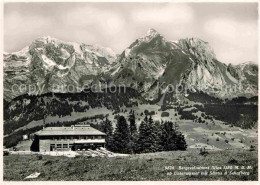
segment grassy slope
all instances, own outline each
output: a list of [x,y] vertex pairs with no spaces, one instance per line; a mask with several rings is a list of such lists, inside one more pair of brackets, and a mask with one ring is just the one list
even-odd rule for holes
[[[208,144],[216,147],[220,149],[233,149],[237,148],[240,149],[245,148],[249,148],[251,144],[257,147],[257,140],[258,136],[255,129],[241,129],[238,127],[229,127],[229,125],[224,125],[223,122],[214,119],[214,125],[212,121],[206,119],[207,124],[205,123],[198,123],[191,120],[180,120],[180,115],[175,116],[176,112],[173,108],[165,111],[170,113],[170,117],[161,117],[162,111],[158,110],[161,108],[158,105],[140,104],[138,105],[140,106],[131,108],[122,107],[122,109],[128,111],[123,113],[121,112],[118,114],[125,116],[127,119],[131,109],[135,111],[136,117],[136,122],[138,126],[139,126],[145,115],[141,115],[146,109],[150,111],[154,111],[156,115],[152,115],[154,120],[172,121],[178,123],[180,131],[186,136],[186,141],[189,147],[198,143],[202,143],[207,144],[207,139],[209,139]],[[60,121],[60,122],[67,121],[71,121],[79,118],[86,117],[94,116],[96,114],[109,114],[109,118],[112,122],[115,128],[116,122],[115,115],[112,115],[112,111],[105,108],[100,109],[94,109],[87,112],[81,113],[73,113],[71,117],[66,116],[62,118],[54,117],[49,117],[46,119],[46,123]],[[28,150],[23,148],[24,143],[19,143],[17,147],[21,150]],[[199,111],[193,114],[200,116],[201,112]],[[99,123],[103,120],[97,119],[94,123]],[[218,137],[220,141],[215,141]],[[224,140],[228,140],[228,145]],[[221,134],[225,132],[227,133],[225,135]],[[243,143],[239,143],[242,139]],[[28,127],[33,125],[29,124]],[[232,137],[234,139],[232,142]],[[43,123],[42,121],[39,123]]]
[[[41,173],[37,179],[32,179],[37,181],[48,180],[61,180],[70,181],[93,180],[173,180],[237,180],[257,180],[257,153],[253,152],[238,150],[230,151],[212,152],[206,156],[199,155],[198,150],[193,150],[189,151],[162,152],[158,153],[134,155],[123,158],[92,158],[80,157],[74,158],[58,157],[44,156],[40,161],[36,155],[24,156],[4,156],[4,180],[9,181],[20,181],[32,173],[37,172]],[[231,166],[227,163],[231,157],[235,158],[238,162],[238,166],[245,165],[243,166],[252,165],[254,169],[247,171],[251,174],[248,176],[234,176],[230,175],[226,176],[219,175],[209,176],[183,176],[167,175],[167,172],[174,172],[165,169],[165,166],[175,166],[177,169],[179,165],[184,166],[225,166],[223,165]],[[222,172],[225,170],[217,170]]]

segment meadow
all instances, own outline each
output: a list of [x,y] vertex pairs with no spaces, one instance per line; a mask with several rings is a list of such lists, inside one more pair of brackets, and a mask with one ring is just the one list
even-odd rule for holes
[[[117,180],[124,181],[143,181],[147,180],[152,181],[202,181],[206,180],[210,181],[214,180],[231,181],[244,181],[248,180],[253,181],[258,179],[257,152],[255,151],[242,150],[212,151],[201,156],[199,149],[190,149],[186,151],[161,152],[131,155],[127,157],[101,158],[88,158],[83,156],[79,156],[74,158],[51,156],[27,155],[16,156],[16,155],[4,156],[4,181],[24,181],[25,177],[35,172],[39,172],[40,174],[38,178],[29,180],[38,181],[113,181]],[[202,170],[210,173],[207,175],[174,175],[175,171],[190,172],[182,169],[178,170],[179,166],[186,167],[209,167],[209,170]],[[238,175],[233,172],[247,171],[250,174],[242,174]],[[243,166],[247,168],[248,166],[253,168],[242,170]],[[221,175],[226,171],[228,171],[228,175]],[[238,166],[239,170],[234,170],[235,166]],[[232,168],[234,169],[224,169],[224,167]],[[176,170],[173,170],[173,165]]]

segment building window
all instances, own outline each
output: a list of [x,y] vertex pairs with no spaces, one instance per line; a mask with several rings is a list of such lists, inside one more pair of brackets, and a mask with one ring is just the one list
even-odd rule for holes
[[57,148],[62,148],[62,144],[57,144]]
[[55,144],[50,144],[50,151],[54,151],[55,149]]
[[69,148],[72,148],[73,146],[73,144],[69,144]]
[[68,148],[68,144],[63,144],[63,148]]

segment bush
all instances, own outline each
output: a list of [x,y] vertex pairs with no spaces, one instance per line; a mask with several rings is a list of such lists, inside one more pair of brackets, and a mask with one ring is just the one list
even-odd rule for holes
[[205,156],[209,154],[208,150],[207,152],[205,148],[201,148],[200,151],[200,153],[199,154],[203,156]]
[[37,160],[42,160],[43,157],[41,155],[37,155]]
[[149,115],[150,114],[151,115],[155,115],[155,111],[150,111]]
[[150,116],[155,115],[155,111],[151,111],[145,110],[144,113],[146,116]]
[[224,141],[227,143],[229,143],[229,141],[227,140]]
[[52,161],[48,160],[46,162],[45,161],[43,165],[45,165],[43,166],[50,164],[52,164]]
[[162,112],[161,115],[161,117],[169,117],[169,113],[167,112]]
[[249,150],[251,151],[255,151],[255,146],[251,145]]
[[[198,117],[192,114],[197,112],[197,109],[193,109],[188,111],[184,111],[183,108],[179,107],[178,110],[178,114],[182,116],[179,118],[187,120],[193,120],[197,118]],[[200,119],[201,121],[201,118]]]
[[118,114],[114,116],[115,121],[116,120],[120,117],[119,116]]
[[231,157],[228,162],[228,164],[238,164],[238,161],[235,159]]

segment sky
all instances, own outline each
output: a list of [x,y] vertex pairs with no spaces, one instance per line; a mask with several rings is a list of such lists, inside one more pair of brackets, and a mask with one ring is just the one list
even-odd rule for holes
[[189,37],[197,37],[208,42],[213,49],[218,60],[225,63],[239,64],[250,61],[257,64],[258,28],[258,14],[257,3],[155,3],[88,3],[84,2],[72,3],[48,3],[39,2],[35,3],[4,3],[4,51],[9,52],[18,51],[28,45],[36,39],[45,36],[49,36],[66,41],[90,44],[98,44],[102,46],[109,47],[119,54],[138,38],[146,34],[147,30],[151,28],[155,29],[168,40],[176,40]]

